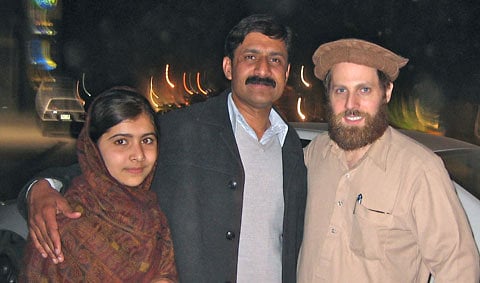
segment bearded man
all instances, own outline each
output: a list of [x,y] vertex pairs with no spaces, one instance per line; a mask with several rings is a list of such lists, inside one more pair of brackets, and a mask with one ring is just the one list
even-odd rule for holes
[[452,183],[441,159],[429,150],[389,126],[386,111],[393,89],[393,83],[399,74],[399,69],[407,64],[408,60],[378,45],[358,39],[344,39],[320,45],[313,57],[316,77],[324,82],[328,99],[329,132],[319,136],[311,142],[304,152],[308,175],[308,191],[303,242],[299,258],[298,282],[427,282],[431,273],[436,282],[479,282],[479,256],[469,225]]

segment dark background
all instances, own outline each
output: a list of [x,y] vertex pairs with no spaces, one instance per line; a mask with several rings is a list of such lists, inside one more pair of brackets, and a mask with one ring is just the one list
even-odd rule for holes
[[[369,40],[382,45],[411,60],[400,76],[407,85],[413,85],[427,76],[442,89],[442,95],[449,99],[461,99],[477,105],[480,101],[479,83],[480,77],[480,32],[480,5],[478,1],[426,0],[395,1],[391,0],[330,0],[318,1],[296,0],[253,0],[241,1],[225,0],[221,1],[151,0],[130,1],[90,0],[58,0],[55,13],[49,12],[57,30],[50,53],[59,66],[52,73],[63,73],[78,79],[84,72],[90,90],[95,93],[119,83],[141,86],[153,75],[160,73],[168,62],[172,67],[172,72],[199,71],[208,72],[211,82],[220,89],[226,85],[221,69],[224,39],[229,30],[242,18],[253,13],[270,13],[277,16],[295,31],[295,49],[291,56],[294,79],[301,65],[306,65],[306,73],[313,81],[311,55],[320,44],[342,38],[354,37]],[[13,29],[13,37],[21,41],[30,39],[25,31],[28,27],[26,1],[3,1],[4,29]],[[19,52],[26,52],[20,41]]]
[[83,72],[102,79],[92,81],[92,87],[101,89],[104,84],[122,82],[148,76],[168,62],[178,69],[207,69],[221,74],[221,62],[223,55],[223,40],[230,29],[242,18],[253,13],[272,13],[294,29],[296,46],[292,58],[293,66],[306,65],[311,68],[311,55],[320,44],[340,38],[356,37],[373,41],[393,50],[411,60],[403,76],[414,76],[423,73],[430,73],[440,82],[449,81],[456,86],[444,93],[450,97],[459,97],[479,103],[480,97],[479,91],[464,91],[479,79],[480,47],[480,4],[476,1],[419,0],[415,1],[370,0],[354,1],[331,0],[327,1],[284,0],[266,1],[180,1],[91,1],[63,1],[63,13],[60,38],[63,47],[62,54],[65,70],[76,75]]
[[[411,60],[403,70],[395,87],[396,102],[418,100],[426,117],[434,117],[440,124],[440,133],[476,143],[480,143],[475,127],[475,120],[480,100],[480,7],[479,1],[425,0],[401,1],[385,0],[337,0],[315,1],[300,0],[200,1],[89,1],[63,1],[62,31],[59,37],[62,47],[59,59],[63,61],[63,70],[76,78],[82,73],[86,74],[88,85],[94,93],[119,83],[128,83],[145,89],[151,76],[162,73],[165,64],[170,63],[172,74],[191,71],[200,71],[208,77],[208,85],[217,90],[223,89],[229,83],[224,80],[221,68],[224,38],[230,29],[242,18],[253,13],[273,13],[293,29],[295,36],[290,84],[299,93],[299,71],[301,66],[305,65],[305,76],[312,82],[320,86],[313,75],[311,57],[313,53],[320,44],[336,39],[353,37],[369,40],[384,46]],[[410,127],[415,129],[415,125],[406,125],[401,116],[396,123],[401,127]],[[310,91],[314,95],[322,92],[321,86]]]

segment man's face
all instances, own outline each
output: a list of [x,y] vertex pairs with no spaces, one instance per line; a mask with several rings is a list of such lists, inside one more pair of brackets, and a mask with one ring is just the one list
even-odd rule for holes
[[282,94],[288,78],[290,66],[288,63],[288,55],[286,47],[283,41],[269,38],[269,37],[257,32],[252,32],[247,35],[242,44],[240,44],[234,52],[234,58],[225,57],[223,61],[223,68],[226,78],[232,81],[232,95],[235,102],[240,111],[247,109],[256,110],[265,109],[269,110],[274,102],[280,98]]
[[344,62],[334,65],[331,70],[331,83],[328,95],[329,99],[328,111],[329,129],[330,136],[343,150],[353,150],[361,148],[377,140],[384,132],[388,126],[386,106],[391,96],[393,85],[390,83],[385,92],[381,87],[376,69],[362,65]]

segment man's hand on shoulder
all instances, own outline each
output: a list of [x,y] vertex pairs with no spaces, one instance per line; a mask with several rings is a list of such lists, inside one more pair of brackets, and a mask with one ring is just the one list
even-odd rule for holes
[[67,217],[73,219],[78,218],[82,215],[78,212],[74,212],[64,197],[58,192],[52,188],[47,180],[43,179],[32,185],[27,199],[28,209],[28,217],[29,233],[37,250],[41,253],[44,258],[51,257],[54,263],[63,262],[64,258],[61,248],[60,236],[58,230],[58,224],[56,218],[56,214],[61,213]]

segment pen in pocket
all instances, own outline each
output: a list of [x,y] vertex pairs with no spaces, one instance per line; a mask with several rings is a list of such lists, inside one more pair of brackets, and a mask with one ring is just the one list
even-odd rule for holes
[[360,205],[362,201],[363,197],[363,195],[362,194],[358,194],[358,195],[355,202],[353,212],[354,215],[356,210],[357,204],[359,204]]
[[[356,201],[354,205],[353,214],[355,214],[357,205],[361,205],[363,199],[363,195],[362,194],[358,194]],[[382,211],[373,209],[366,207],[364,208],[372,212],[384,214],[391,214],[388,212]]]

